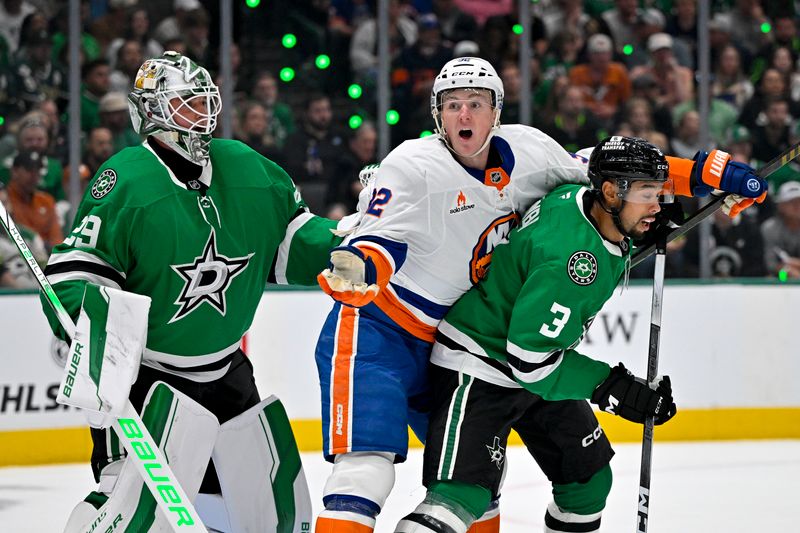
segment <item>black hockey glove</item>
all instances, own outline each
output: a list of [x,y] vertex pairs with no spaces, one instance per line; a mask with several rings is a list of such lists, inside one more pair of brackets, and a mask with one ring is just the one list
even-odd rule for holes
[[644,423],[646,416],[653,416],[655,425],[660,425],[672,418],[676,412],[676,406],[673,400],[670,380],[668,376],[664,376],[655,390],[651,389],[643,379],[636,377],[620,363],[612,369],[610,375],[596,388],[591,398],[592,402],[598,405],[601,410],[620,416],[627,420],[638,423]]

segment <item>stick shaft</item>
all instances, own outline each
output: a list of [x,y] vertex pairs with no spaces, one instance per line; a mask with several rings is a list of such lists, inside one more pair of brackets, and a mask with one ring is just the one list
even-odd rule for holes
[[[659,351],[666,255],[666,240],[665,238],[656,243],[655,274],[654,272],[651,312],[651,320],[648,353],[647,376],[648,384],[653,385],[658,374],[658,365]],[[647,417],[644,425],[640,471],[639,492],[637,510],[637,533],[646,533],[649,519],[650,487],[651,478],[653,435],[654,421],[653,417]]]
[[[132,404],[128,401],[121,416],[113,424],[115,431],[128,453],[128,458],[132,460],[171,528],[175,532],[207,533],[194,507],[169,466],[167,460],[142,421]],[[75,325],[21,235],[18,228],[0,201],[0,223],[13,242],[40,286],[57,317],[60,324],[70,337],[74,337]],[[174,490],[180,503],[165,501],[161,491],[170,489]],[[145,459],[139,454],[145,454]]]

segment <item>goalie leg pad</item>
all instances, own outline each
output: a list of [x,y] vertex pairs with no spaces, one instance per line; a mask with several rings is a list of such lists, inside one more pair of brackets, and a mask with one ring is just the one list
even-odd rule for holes
[[311,529],[312,510],[310,497],[296,442],[285,410],[281,402],[273,395],[246,411],[221,425],[213,453],[213,458],[232,532],[273,531],[280,533],[309,533]]
[[[157,382],[150,389],[142,413],[142,420],[163,453],[190,501],[196,497],[211,454],[219,427],[216,417],[201,405],[163,382]],[[125,459],[116,480],[112,479],[113,471],[103,471],[102,483],[106,489],[111,488],[111,493],[107,501],[90,517],[86,507],[80,505],[73,511],[64,533],[77,533],[115,531],[125,531],[133,533],[160,532],[169,533],[172,529],[162,513],[156,513],[157,505],[153,496],[146,487],[134,463]],[[158,481],[159,469],[156,465],[147,468],[148,473]],[[169,498],[169,487],[165,486],[161,496]]]

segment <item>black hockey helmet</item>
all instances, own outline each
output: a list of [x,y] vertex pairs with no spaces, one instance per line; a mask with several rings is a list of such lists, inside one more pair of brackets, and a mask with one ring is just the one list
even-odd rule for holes
[[[619,189],[618,196],[624,200],[633,181],[659,181],[664,183],[663,196],[672,196],[672,185],[668,176],[669,165],[662,152],[656,147],[643,139],[631,137],[617,136],[611,136],[598,143],[592,152],[589,160],[588,175],[594,189],[600,190],[605,181],[615,181]],[[665,201],[671,201],[671,198],[664,198]]]

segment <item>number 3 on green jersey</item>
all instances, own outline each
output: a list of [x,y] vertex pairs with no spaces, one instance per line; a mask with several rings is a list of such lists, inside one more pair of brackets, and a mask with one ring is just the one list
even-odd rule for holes
[[571,310],[557,302],[553,302],[550,311],[555,315],[551,321],[543,323],[539,330],[539,333],[550,338],[557,338],[567,323],[571,314]]

